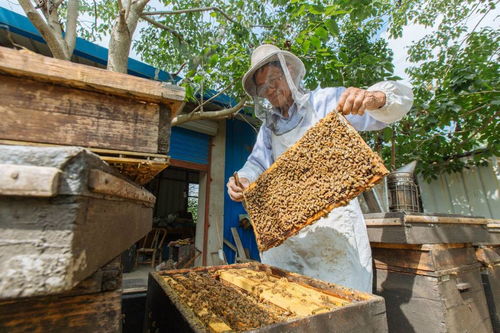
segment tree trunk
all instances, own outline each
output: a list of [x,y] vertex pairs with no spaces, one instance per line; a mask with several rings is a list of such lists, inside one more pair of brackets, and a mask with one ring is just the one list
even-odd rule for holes
[[[54,58],[65,60],[70,60],[73,50],[69,48],[67,43],[62,35],[62,30],[59,25],[57,13],[57,7],[52,8],[50,9],[51,13],[48,13],[49,9],[44,9],[48,12],[45,13],[46,21],[32,4],[31,0],[19,0],[19,3],[30,20],[45,40]],[[71,0],[71,5],[68,11],[68,18],[71,18],[72,22],[77,20],[78,12],[73,9],[78,8],[78,1]],[[76,37],[74,31],[68,31],[69,35],[75,39]],[[76,24],[69,26],[69,28],[76,30]],[[71,42],[74,46],[74,41]]]
[[123,5],[112,29],[109,47],[109,51],[107,69],[116,72],[127,73],[128,65],[128,58],[131,46],[131,41],[141,14],[149,0],[127,0],[122,2]]

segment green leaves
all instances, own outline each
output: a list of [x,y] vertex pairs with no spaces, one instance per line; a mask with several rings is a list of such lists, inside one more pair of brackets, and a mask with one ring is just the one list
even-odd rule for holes
[[324,21],[325,26],[330,34],[333,36],[338,36],[339,34],[339,27],[335,18],[330,18]]
[[[467,1],[422,0],[404,3],[403,8],[395,10],[390,31],[397,37],[405,24],[420,24],[433,27],[436,17],[442,17],[440,24],[434,31],[412,45],[409,50],[410,60],[420,64],[408,70],[414,89],[415,97],[414,110],[408,118],[412,125],[405,134],[397,136],[398,164],[403,164],[417,157],[421,162],[419,168],[426,178],[431,178],[442,172],[451,172],[459,170],[464,166],[479,165],[485,162],[485,158],[498,150],[500,113],[494,103],[499,95],[499,61],[498,47],[500,39],[500,33],[488,27],[471,31],[468,21],[469,17],[487,14],[494,2],[490,1]],[[458,157],[467,155],[476,151],[474,158],[465,163]],[[414,142],[418,143],[416,152]]]
[[[470,20],[487,15],[496,5],[496,0],[475,1],[471,0],[417,0],[405,1],[379,0],[290,0],[247,1],[179,0],[166,0],[155,10],[176,10],[192,8],[217,7],[230,18],[217,11],[185,13],[165,16],[151,16],[157,21],[176,30],[184,39],[180,40],[170,33],[153,26],[140,24],[133,46],[142,59],[155,67],[174,73],[179,72],[188,99],[193,100],[208,89],[220,90],[230,86],[225,92],[237,99],[242,93],[241,78],[249,66],[249,56],[254,48],[265,41],[295,53],[304,61],[307,71],[305,87],[350,86],[367,87],[381,80],[394,79],[393,53],[380,36],[388,24],[390,36],[401,37],[405,26],[409,24],[435,28],[433,32],[415,42],[408,50],[409,60],[418,64],[407,71],[414,89],[415,101],[413,109],[404,120],[377,133],[364,133],[367,142],[381,152],[388,166],[391,162],[391,143],[394,137],[396,148],[396,167],[415,159],[421,161],[419,167],[426,177],[432,177],[441,172],[456,170],[464,166],[484,163],[486,157],[499,152],[500,113],[499,60],[498,47],[500,40],[498,29],[484,28],[471,31]],[[95,41],[109,32],[118,13],[117,2],[111,0],[83,1],[81,10],[92,19],[80,24],[79,35]],[[471,162],[464,163],[457,157],[478,149]]]

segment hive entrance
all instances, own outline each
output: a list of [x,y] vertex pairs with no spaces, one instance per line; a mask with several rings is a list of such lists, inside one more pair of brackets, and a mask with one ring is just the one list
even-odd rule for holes
[[245,192],[246,208],[251,218],[259,250],[264,251],[279,245],[288,238],[296,234],[303,228],[327,214],[334,208],[345,205],[359,194],[373,186],[388,173],[379,156],[372,151],[357,132],[341,115],[333,111],[306,132],[302,138],[278,158]]

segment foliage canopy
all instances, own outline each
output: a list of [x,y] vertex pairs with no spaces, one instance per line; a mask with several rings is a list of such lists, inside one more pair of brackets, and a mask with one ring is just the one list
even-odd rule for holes
[[[419,168],[428,179],[444,171],[456,171],[471,164],[484,164],[490,155],[499,155],[499,39],[499,31],[489,27],[478,28],[480,21],[496,10],[497,1],[447,0],[334,0],[327,1],[273,0],[262,1],[169,0],[80,0],[80,15],[78,34],[87,39],[94,40],[111,33],[110,53],[120,40],[123,49],[119,56],[127,55],[135,28],[135,24],[129,24],[130,17],[148,22],[140,27],[132,45],[145,61],[158,68],[177,74],[191,99],[204,94],[209,89],[223,92],[239,100],[244,96],[240,80],[248,67],[250,54],[253,48],[264,42],[271,43],[294,53],[304,61],[307,71],[305,85],[311,89],[321,86],[351,86],[366,87],[378,81],[396,78],[393,74],[392,52],[381,35],[386,29],[392,37],[403,37],[404,26],[418,24],[434,30],[409,47],[409,59],[415,66],[407,70],[415,93],[414,107],[404,120],[379,132],[365,134],[365,138],[394,168],[415,159],[420,161]],[[67,0],[58,9],[61,17],[65,16],[70,4],[79,0]],[[465,161],[459,157],[474,152],[473,158]],[[128,29],[123,29],[123,24],[127,19]],[[32,0],[19,0],[25,3]]]

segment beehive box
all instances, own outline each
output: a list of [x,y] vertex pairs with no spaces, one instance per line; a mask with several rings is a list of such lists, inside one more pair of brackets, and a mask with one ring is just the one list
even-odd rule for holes
[[264,251],[279,245],[288,238],[296,234],[303,228],[327,214],[334,208],[344,205],[364,191],[372,187],[388,173],[379,156],[371,150],[354,128],[347,122],[343,116],[333,111],[311,128],[291,147],[284,153],[252,184],[244,192],[246,208],[251,218],[259,250]]
[[204,267],[151,273],[149,279],[145,321],[145,332],[295,332],[387,332],[384,300],[380,297],[310,278],[258,263],[234,264],[233,265]]
[[493,332],[480,274],[480,264],[476,259],[474,249],[470,244],[423,244],[419,245],[399,244],[372,243],[372,254],[375,265],[375,293],[383,297],[386,301],[389,332],[457,332]]
[[0,269],[0,299],[56,294],[70,290],[100,267],[139,240],[151,229],[154,198],[152,194],[125,179],[96,155],[82,148],[75,147],[55,148],[0,145]]
[[121,322],[121,269],[119,256],[99,269],[88,278],[84,280],[71,290],[61,294],[39,297],[26,298],[0,301],[0,332],[18,333],[23,332],[79,332],[83,333],[108,332],[120,332]]
[[482,264],[481,271],[481,276],[486,298],[494,332],[500,332],[500,245],[483,245],[476,247],[476,259]]
[[365,214],[364,216],[370,242],[401,244],[433,244],[456,243],[480,243],[489,239],[488,225],[492,220],[480,217],[444,214],[427,214],[396,212],[385,213]]
[[2,102],[0,113],[2,120],[0,124],[0,139],[89,147],[147,153],[167,153],[170,133],[170,120],[178,110],[184,98],[183,88],[133,76],[43,56],[37,54],[0,47],[0,98]]
[[56,145],[79,146],[90,148],[116,167],[124,174],[137,183],[144,184],[169,165],[168,156],[171,120],[179,110],[184,100],[184,88],[160,82],[43,56],[25,50],[21,51],[0,47],[0,99],[3,103],[0,107],[0,144]]

